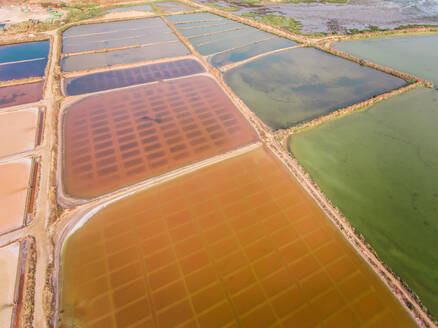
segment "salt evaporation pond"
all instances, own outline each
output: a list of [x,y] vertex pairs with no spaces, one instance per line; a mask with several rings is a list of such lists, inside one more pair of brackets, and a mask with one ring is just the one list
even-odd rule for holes
[[[156,18],[150,18],[76,26],[68,29],[63,34],[63,51],[71,56],[62,57],[61,64],[63,71],[68,72],[98,68],[164,58],[187,55],[189,51],[166,24],[158,17]],[[81,54],[82,51],[89,51],[115,48],[129,46],[132,48],[112,50],[102,52]]]
[[0,181],[2,182],[0,185],[0,234],[9,231],[22,227],[24,219],[27,197],[30,180],[29,182],[32,161],[29,157],[24,159],[0,164]]
[[[141,45],[153,43],[178,40],[169,27],[159,18],[147,18],[145,19],[95,24],[82,25],[68,29],[63,35],[63,53],[72,53],[88,51],[121,47],[136,45]],[[87,29],[81,28],[83,26],[89,27]]]
[[383,283],[341,235],[285,168],[262,147],[245,154],[202,169],[117,201],[101,210],[69,236],[63,248],[60,305],[61,325],[67,323],[80,327],[93,323],[106,327],[144,326],[149,327],[238,327],[261,328],[278,326],[301,327],[415,327],[414,322]]
[[210,55],[257,42],[267,39],[274,36],[270,34],[252,27],[229,20],[225,20],[219,16],[208,13],[198,13],[194,14],[177,15],[168,17],[168,20],[174,23],[176,28],[184,35],[189,38],[188,40],[201,55]]
[[0,145],[0,157],[3,157],[27,151],[34,149],[36,142],[36,135],[38,120],[38,107],[24,110],[10,112],[0,113],[0,138],[3,142]]
[[204,76],[195,76],[156,83],[90,96],[72,104],[67,108],[64,117],[64,178],[65,190],[69,195],[80,198],[94,197],[215,155],[249,144],[257,140],[256,134],[228,97],[211,77]]
[[17,276],[19,265],[20,245],[19,241],[0,248],[0,323],[1,327],[11,327],[14,314],[14,304],[16,300],[15,294],[17,282]]
[[209,60],[212,65],[218,67],[242,61],[255,56],[268,52],[284,48],[291,47],[298,45],[296,42],[283,38],[277,37],[274,37],[255,43],[237,48],[214,55]]
[[188,55],[191,52],[181,42],[176,41],[174,42],[148,45],[140,47],[127,49],[122,49],[98,53],[94,53],[70,56],[62,58],[61,63],[63,71],[68,72],[93,69],[94,68],[100,68],[124,64],[128,64],[137,62]]
[[273,129],[287,128],[293,125],[313,119],[338,109],[367,99],[374,96],[405,85],[406,81],[382,72],[312,48],[298,48],[284,51],[259,58],[224,72],[224,79],[231,88],[262,121]]
[[168,12],[176,12],[189,10],[193,10],[196,9],[189,6],[179,2],[161,2],[161,1],[155,3],[158,8],[162,11],[167,13]]
[[6,45],[0,46],[0,62],[1,64],[19,61],[30,60],[40,58],[48,58],[48,54],[50,49],[50,41],[40,41],[38,42],[34,42],[15,44]]
[[20,85],[16,85],[4,87],[0,87],[0,108],[16,106],[29,103],[33,103],[41,100],[44,86],[44,80],[39,82],[31,83]]
[[114,70],[68,78],[64,80],[64,94],[69,96],[106,90],[111,89],[120,88],[137,84],[148,83],[173,78],[205,72],[204,68],[199,61],[192,59],[181,59],[183,60],[172,61],[153,64],[125,69]]
[[340,42],[333,45],[334,49],[350,54],[356,57],[360,58],[413,75],[432,82],[436,85],[438,84],[438,33],[426,35],[413,35],[407,36],[387,37],[375,39],[366,39]]
[[434,316],[438,317],[438,282],[436,278],[438,255],[437,236],[438,232],[438,151],[436,122],[438,122],[438,91],[430,89],[420,88],[394,97],[377,104],[362,112],[352,114],[290,137],[289,144],[292,153],[303,166],[328,197],[343,213],[359,233],[363,234],[367,240],[386,264],[419,295],[421,300]]
[[50,41],[41,41],[39,42],[35,42],[0,46],[0,81],[5,81],[23,79],[33,77],[39,77],[44,76],[47,63],[50,46]]
[[153,11],[153,9],[151,5],[142,5],[138,6],[133,6],[116,8],[108,10],[104,13],[122,12],[127,11]]

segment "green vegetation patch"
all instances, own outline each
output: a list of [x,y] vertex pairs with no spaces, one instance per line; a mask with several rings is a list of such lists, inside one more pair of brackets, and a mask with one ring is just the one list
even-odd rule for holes
[[259,15],[254,12],[249,12],[241,15],[241,16],[251,18],[258,21],[276,26],[294,32],[298,32],[302,29],[302,24],[298,21],[297,21],[290,17],[281,15],[275,15],[271,14],[265,15]]
[[210,6],[217,9],[230,12],[239,11],[239,9],[234,7],[223,6],[216,4],[209,4],[209,6]]
[[367,240],[386,264],[410,286],[436,318],[438,314],[438,274],[437,268],[438,258],[438,150],[436,122],[438,122],[438,91],[424,88],[418,88],[375,105],[364,111],[355,113],[329,122],[291,137],[288,142],[290,150],[331,201],[337,206],[359,233],[363,234]]

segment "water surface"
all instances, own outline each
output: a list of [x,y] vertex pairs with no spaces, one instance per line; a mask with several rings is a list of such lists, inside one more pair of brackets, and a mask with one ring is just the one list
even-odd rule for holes
[[97,24],[91,24],[87,30],[87,34],[73,35],[68,33],[84,33],[84,30],[74,30],[74,27],[64,32],[63,45],[63,53],[71,53],[113,48],[169,41],[178,39],[172,32],[170,28],[160,19],[144,19],[142,20],[137,20],[135,24],[127,22],[129,21],[115,22],[120,24],[107,23]]
[[180,23],[202,21],[220,20],[223,19],[219,16],[213,14],[207,13],[195,13],[191,14],[184,14],[174,15],[166,17],[166,18],[169,22],[176,23]]
[[44,86],[44,80],[39,82],[31,83],[21,85],[17,85],[5,87],[0,87],[0,108],[16,106],[28,103],[33,103],[41,100]]
[[351,223],[368,241],[387,265],[399,276],[420,296],[421,300],[434,316],[438,317],[438,283],[437,274],[438,252],[438,151],[436,122],[438,122],[438,90],[420,88],[394,97],[377,104],[362,112],[352,114],[304,132],[292,137],[289,141],[290,150],[332,202],[338,207]]
[[102,209],[68,238],[63,250],[61,286],[61,325],[84,327],[91,323],[98,323],[105,327],[238,327],[261,328],[277,326],[282,323],[287,327],[415,327],[414,323],[386,287],[345,240],[284,167],[266,149],[260,148],[243,155],[209,166],[121,200]]
[[213,66],[218,67],[237,62],[271,51],[297,45],[297,43],[290,40],[278,37],[272,37],[272,38],[248,45],[214,55],[209,61],[210,61]]
[[176,61],[172,61],[125,69],[107,71],[93,74],[89,74],[77,77],[68,78],[64,80],[65,90],[65,94],[70,96],[124,87],[132,85],[151,82],[204,72],[205,70],[198,60],[190,59],[183,59]]
[[0,46],[0,63],[4,63],[11,62],[34,59],[40,58],[44,58],[47,60],[50,47],[50,41],[40,41],[38,42],[34,42],[17,44],[7,45]]
[[432,82],[436,85],[438,84],[438,34],[431,34],[427,35],[416,35],[396,37],[390,37],[375,39],[368,39],[335,43],[333,48],[363,59],[413,75]]
[[160,82],[86,97],[67,108],[64,118],[64,180],[66,193],[79,198],[91,198],[175,169],[253,142],[257,139],[255,133],[227,96],[211,77],[203,76],[193,76],[186,78]]
[[371,97],[400,87],[406,84],[404,80],[312,48],[298,48],[284,51],[262,57],[250,62],[229,70],[224,73],[225,80],[233,90],[261,120],[273,129],[286,128],[299,123],[311,120],[340,108],[365,100]]
[[167,43],[148,45],[136,48],[114,50],[106,52],[77,55],[62,58],[61,65],[63,71],[68,72],[118,65],[157,59],[174,57],[188,55],[190,52],[180,41]]
[[6,81],[13,80],[24,79],[32,77],[41,77],[45,75],[45,70],[47,63],[47,58],[43,59],[25,62],[9,64],[0,65],[0,81]]
[[153,11],[153,8],[149,5],[141,5],[139,6],[133,6],[117,8],[111,9],[106,11],[105,13],[119,12],[128,11]]
[[163,26],[164,22],[158,17],[154,18],[148,18],[128,20],[113,22],[103,23],[87,24],[75,26],[68,29],[62,33],[63,38],[70,37],[79,37],[84,36],[88,34],[101,33],[111,34],[115,31],[130,30],[137,29],[148,26],[152,28],[159,27]]

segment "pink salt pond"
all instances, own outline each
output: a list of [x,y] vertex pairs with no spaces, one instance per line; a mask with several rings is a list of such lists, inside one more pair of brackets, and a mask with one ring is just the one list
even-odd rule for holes
[[[24,217],[29,186],[29,180],[32,162],[31,158],[26,158],[17,161],[0,164],[0,181],[2,182],[0,185],[0,234],[21,227],[23,224]],[[1,323],[0,326],[4,327]]]

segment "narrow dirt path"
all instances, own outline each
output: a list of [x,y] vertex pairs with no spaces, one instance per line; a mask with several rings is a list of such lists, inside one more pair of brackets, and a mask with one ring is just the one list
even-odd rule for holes
[[43,137],[40,154],[40,174],[39,187],[36,202],[36,211],[34,219],[29,228],[29,234],[35,237],[37,248],[37,259],[35,277],[35,293],[34,316],[33,327],[47,327],[45,303],[45,291],[47,267],[53,253],[53,246],[49,236],[48,225],[50,216],[56,214],[52,212],[56,205],[54,191],[51,187],[52,172],[55,155],[57,110],[56,99],[57,81],[55,77],[57,59],[59,56],[59,39],[55,30],[48,33],[52,39],[51,53],[47,76],[43,103],[46,107]]

